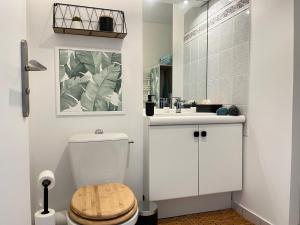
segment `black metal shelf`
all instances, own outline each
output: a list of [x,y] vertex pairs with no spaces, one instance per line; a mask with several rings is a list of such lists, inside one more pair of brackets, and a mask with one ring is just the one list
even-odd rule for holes
[[[53,12],[53,29],[55,33],[69,34],[78,35],[93,36],[100,37],[115,38],[124,39],[127,34],[127,30],[124,12],[119,10],[115,10],[100,8],[82,6],[58,3],[54,3]],[[101,31],[99,27],[99,18],[103,16],[107,16],[113,18],[113,32]],[[74,17],[80,17],[81,21],[82,29],[72,27]]]

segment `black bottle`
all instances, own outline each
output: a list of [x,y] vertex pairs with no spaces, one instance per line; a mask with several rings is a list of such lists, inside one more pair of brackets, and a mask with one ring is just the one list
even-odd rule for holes
[[152,100],[152,96],[155,96],[153,95],[148,95],[148,101],[146,103],[146,115],[149,116],[153,116],[154,114],[154,108],[155,104]]

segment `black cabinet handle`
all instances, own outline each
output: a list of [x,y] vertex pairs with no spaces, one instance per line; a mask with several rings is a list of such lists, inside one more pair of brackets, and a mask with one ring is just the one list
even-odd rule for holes
[[194,137],[196,137],[196,138],[200,136],[200,135],[199,131],[195,131],[194,133]]
[[206,137],[207,136],[207,132],[205,131],[201,131],[201,137]]

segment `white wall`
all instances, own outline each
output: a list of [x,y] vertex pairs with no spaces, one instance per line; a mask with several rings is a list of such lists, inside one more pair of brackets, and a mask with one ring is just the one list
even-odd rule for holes
[[299,63],[300,57],[300,23],[299,25],[300,17],[300,1],[296,0],[294,2],[294,46],[294,90],[293,95],[294,93],[293,100],[293,125],[292,158],[291,194],[290,197],[290,225],[299,224],[299,213],[300,207],[299,209],[300,197],[300,178],[299,174],[300,170],[300,150],[299,152],[300,140],[299,136],[300,134],[300,104],[299,100],[300,92],[300,67]]
[[284,1],[280,0],[252,0],[251,13],[251,46],[250,50],[251,54],[250,79],[249,100],[249,113],[248,117],[249,137],[245,139],[244,162],[244,191],[235,195],[234,200],[275,225],[289,225],[289,209],[290,197],[292,132],[293,84],[293,46],[294,35],[293,22],[293,0],[288,0]]
[[143,0],[143,21],[149,23],[155,23],[168,24],[172,24],[172,20],[173,20],[172,16],[173,12],[173,6],[172,4],[164,3],[159,1],[147,0]]
[[144,70],[148,69],[153,66],[159,64],[159,59],[163,56],[167,54],[172,54],[172,25],[170,24],[154,23],[144,22],[143,25],[143,50]]
[[[55,34],[52,28],[52,6],[55,0],[28,0],[29,28],[28,32],[29,36],[31,56],[35,57],[48,67],[47,72],[32,74],[31,79],[31,101],[30,140],[32,209],[36,209],[38,205],[38,191],[36,187],[36,179],[39,173],[45,169],[54,170],[57,182],[56,186],[50,193],[50,206],[58,210],[67,209],[75,187],[71,174],[70,167],[66,150],[68,138],[74,133],[93,132],[100,127],[106,131],[126,132],[135,142],[131,150],[130,166],[127,172],[126,182],[135,192],[138,198],[141,199],[142,191],[142,135],[143,131],[142,120],[142,83],[143,78],[142,61],[142,0],[128,0],[124,1],[116,0],[65,0],[60,2],[124,10],[128,29],[128,36],[123,40]],[[88,48],[121,50],[123,54],[123,81],[124,108],[126,115],[119,116],[67,117],[57,117],[55,111],[55,75],[54,50],[57,46],[87,47]]]
[[0,48],[2,52],[0,56],[0,82],[1,86],[0,91],[1,115],[0,124],[1,124],[0,137],[1,144],[0,151],[0,174],[1,180],[0,191],[1,195],[0,208],[0,224],[6,224],[17,225],[21,224],[30,225],[30,201],[29,178],[29,162],[28,139],[28,124],[27,119],[23,119],[22,113],[21,90],[21,71],[20,48],[20,43],[21,39],[26,39],[26,1],[22,0],[11,0],[2,2],[0,9],[1,18],[0,23],[1,28],[0,43]]

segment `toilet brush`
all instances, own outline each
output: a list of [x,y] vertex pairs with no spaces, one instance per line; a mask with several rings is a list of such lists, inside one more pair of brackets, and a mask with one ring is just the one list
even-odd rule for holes
[[49,209],[48,202],[48,193],[55,185],[55,180],[54,175],[52,171],[44,171],[39,175],[38,184],[40,186],[42,186],[43,190],[43,200],[44,198],[43,205],[43,209],[40,210],[35,213],[35,225],[55,225],[55,210],[51,209]]

